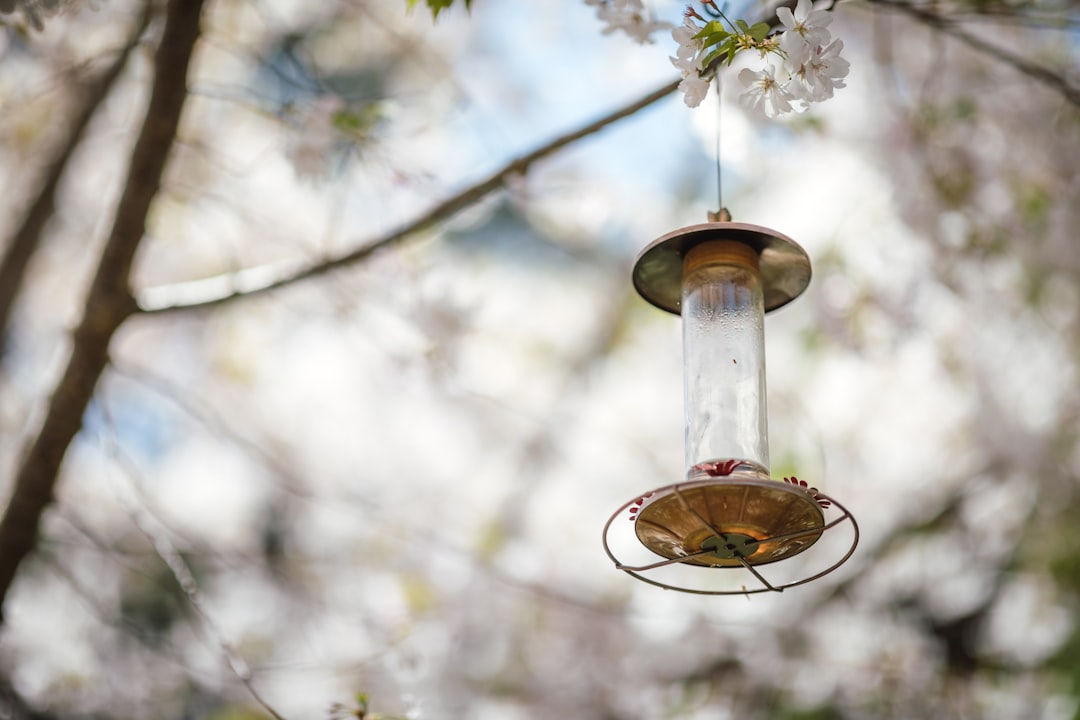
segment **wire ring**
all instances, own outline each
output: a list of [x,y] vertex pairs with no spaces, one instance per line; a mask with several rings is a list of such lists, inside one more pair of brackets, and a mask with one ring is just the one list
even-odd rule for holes
[[[827,523],[819,530],[813,531],[823,533],[848,519],[852,527],[853,535],[851,544],[839,560],[824,570],[804,578],[780,585],[772,585],[749,564],[742,560],[740,565],[727,567],[715,566],[708,569],[721,570],[740,569],[747,570],[763,583],[763,587],[752,589],[730,590],[705,590],[676,586],[646,577],[641,573],[661,567],[684,563],[688,559],[711,553],[711,550],[705,550],[682,557],[642,566],[631,566],[623,564],[615,555],[608,544],[609,531],[616,518],[622,517],[625,510],[638,501],[636,497],[620,506],[609,518],[605,524],[602,535],[602,541],[605,552],[617,569],[638,580],[664,589],[700,595],[748,595],[769,592],[781,592],[786,589],[811,582],[833,572],[846,562],[853,554],[860,538],[859,526],[853,514],[842,504],[832,497],[819,492],[815,499],[824,499],[841,512],[841,516]],[[672,486],[677,490],[679,485]],[[776,538],[765,538],[771,540]]]

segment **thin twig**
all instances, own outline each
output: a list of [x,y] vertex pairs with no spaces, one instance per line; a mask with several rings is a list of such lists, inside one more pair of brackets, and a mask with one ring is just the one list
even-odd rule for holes
[[[178,387],[173,387],[168,380],[147,370],[118,366],[114,361],[110,366],[114,372],[168,399],[179,410],[197,422],[204,425],[214,434],[225,439],[253,457],[281,480],[285,491],[303,500],[338,504],[347,503],[356,504],[360,510],[376,515],[385,511],[375,505],[370,497],[364,497],[361,505],[356,497],[345,495],[330,497],[320,496],[289,481],[290,474],[280,461],[255,442],[244,437],[229,427],[227,423]],[[495,563],[481,561],[472,549],[444,541],[437,545],[438,551],[448,553],[469,563],[501,584],[543,599],[593,613],[610,615],[615,613],[610,606],[592,602],[552,588],[545,584],[516,578],[500,569]],[[225,557],[220,553],[215,553],[218,558]]]
[[124,69],[131,54],[138,45],[151,19],[151,2],[144,2],[142,13],[132,30],[126,42],[110,65],[86,83],[79,92],[79,105],[71,112],[72,119],[67,134],[49,165],[40,189],[11,238],[0,260],[0,356],[3,356],[3,339],[6,335],[13,307],[22,285],[30,260],[40,244],[47,223],[53,217],[58,189],[77,147],[81,142],[92,117],[107,97]]
[[106,453],[121,471],[117,475],[123,475],[129,487],[116,487],[116,497],[132,519],[134,525],[150,543],[156,555],[166,566],[198,618],[202,628],[219,650],[229,668],[257,703],[276,720],[285,720],[283,716],[265,700],[254,686],[251,670],[247,663],[227,639],[224,632],[215,621],[202,599],[202,595],[194,575],[163,523],[150,509],[142,493],[138,479],[139,473],[134,463],[120,448],[116,438],[115,426],[105,406],[101,409],[108,432],[103,434]]
[[[564,134],[528,153],[509,162],[486,179],[467,188],[438,204],[416,219],[380,238],[339,256],[269,279],[261,277],[269,272],[264,268],[171,286],[148,289],[138,294],[138,311],[144,314],[160,314],[212,307],[240,298],[275,290],[349,266],[367,258],[377,251],[392,246],[449,218],[458,212],[476,203],[503,186],[509,178],[526,173],[532,165],[617,121],[634,114],[673,93],[678,88],[678,81],[674,81],[582,127]],[[203,297],[188,301],[154,301],[154,297],[168,298],[193,294],[203,291]]]
[[1080,89],[1069,84],[1063,75],[1051,69],[1033,62],[995,44],[988,42],[958,26],[956,22],[937,13],[913,5],[903,0],[871,0],[868,4],[871,8],[884,7],[894,9],[933,29],[959,40],[979,52],[1006,64],[1027,76],[1059,92],[1066,100],[1075,105],[1080,106]]
[[286,720],[262,696],[254,686],[250,669],[246,662],[226,639],[223,632],[214,621],[202,600],[196,580],[181,554],[164,533],[150,527],[143,517],[135,513],[133,519],[137,527],[151,543],[158,555],[168,568],[191,606],[198,616],[204,628],[219,648],[231,671],[244,686],[255,701],[276,720]]
[[[264,266],[190,282],[146,289],[137,293],[138,312],[147,315],[180,312],[212,307],[238,299],[278,289],[352,265],[369,257],[377,251],[397,244],[451,217],[458,212],[473,205],[500,188],[513,176],[524,175],[532,165],[628,116],[632,115],[673,93],[682,81],[675,80],[616,110],[578,129],[567,133],[508,163],[486,179],[459,192],[405,225],[340,256],[298,268],[283,269],[279,266]],[[774,7],[765,21],[774,28],[779,24]],[[785,0],[776,6],[794,6],[796,0]]]

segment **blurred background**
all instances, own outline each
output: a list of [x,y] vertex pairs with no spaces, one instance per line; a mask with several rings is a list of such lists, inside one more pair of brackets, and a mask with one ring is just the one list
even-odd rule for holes
[[[120,324],[79,433],[68,447],[34,552],[19,566],[0,627],[0,688],[14,718],[587,718],[1080,718],[1080,443],[1080,284],[1080,12],[1067,0],[850,1],[837,5],[831,27],[852,66],[846,88],[808,112],[768,121],[739,106],[738,62],[697,110],[673,93],[513,174],[427,226],[310,279],[248,296],[241,291],[379,242],[534,149],[677,80],[668,32],[643,45],[610,33],[583,1],[459,3],[438,16],[399,0],[211,0],[204,9],[181,121],[130,277],[141,310]],[[683,477],[681,325],[634,294],[628,270],[644,245],[717,209],[716,148],[719,142],[724,201],[736,219],[790,235],[810,253],[815,276],[806,295],[765,320],[772,462],[841,500],[858,518],[863,536],[855,556],[832,576],[780,594],[708,598],[663,591],[617,572],[599,543],[604,522],[623,502]],[[9,254],[56,166],[63,166],[31,257],[19,274],[0,276],[15,299],[4,322],[0,382],[0,485],[6,498],[53,399],[122,190],[152,85],[163,12],[135,0],[60,4],[37,0],[0,17],[0,237]],[[683,5],[654,1],[655,17],[679,25]],[[752,20],[772,13],[756,4],[729,11]],[[96,95],[89,89],[115,63],[118,76]]]

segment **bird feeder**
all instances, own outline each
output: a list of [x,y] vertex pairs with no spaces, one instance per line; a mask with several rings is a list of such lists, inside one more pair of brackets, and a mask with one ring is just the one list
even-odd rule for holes
[[[810,283],[811,267],[807,253],[789,237],[760,226],[724,221],[684,227],[655,240],[639,255],[633,270],[633,286],[646,301],[665,311],[682,315],[685,395],[685,480],[644,494],[624,504],[609,519],[602,534],[605,550],[617,568],[640,580],[671,589],[702,594],[740,594],[782,590],[814,580],[836,569],[852,555],[858,540],[858,525],[843,505],[794,477],[778,479],[770,476],[765,371],[764,314],[796,299]],[[842,545],[823,563],[789,580],[770,582],[760,566],[793,558],[818,543],[825,531],[848,524],[851,541]],[[622,563],[614,553],[612,536],[626,526],[616,524],[620,518],[629,518],[638,543],[661,560],[636,564]],[[751,582],[736,589],[704,588],[695,574],[703,570],[736,570]],[[676,565],[683,575],[671,580]]]

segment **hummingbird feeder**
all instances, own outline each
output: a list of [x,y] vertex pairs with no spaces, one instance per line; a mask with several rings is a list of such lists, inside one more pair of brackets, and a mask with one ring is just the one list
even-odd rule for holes
[[[779,479],[770,476],[765,383],[764,314],[796,299],[810,283],[811,267],[807,253],[792,239],[765,227],[732,222],[724,209],[711,222],[682,228],[662,236],[641,251],[633,270],[633,284],[643,299],[663,310],[683,316],[686,480],[643,494],[620,507],[604,525],[604,549],[617,568],[638,579],[668,589],[711,595],[743,594],[778,591],[814,580],[834,571],[852,555],[859,539],[858,524],[843,505],[794,477]],[[844,524],[849,528],[850,542],[825,542],[826,560],[795,576],[771,582],[759,566],[790,559],[816,545],[828,531]],[[626,564],[615,557],[616,535],[627,535],[630,529],[654,561]],[[708,585],[700,573],[710,570],[734,570],[752,585]]]

